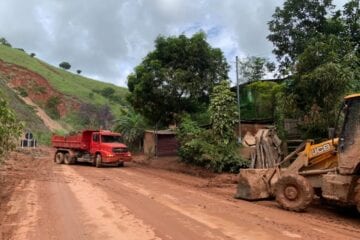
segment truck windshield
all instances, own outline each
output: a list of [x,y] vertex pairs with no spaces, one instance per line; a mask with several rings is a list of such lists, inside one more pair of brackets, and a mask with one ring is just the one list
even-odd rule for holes
[[107,143],[120,143],[122,142],[122,138],[121,136],[111,135],[101,135],[101,138],[102,142]]

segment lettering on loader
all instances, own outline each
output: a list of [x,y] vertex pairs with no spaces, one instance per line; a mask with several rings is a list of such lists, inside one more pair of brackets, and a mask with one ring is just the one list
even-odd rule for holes
[[330,150],[331,147],[329,143],[328,143],[326,144],[325,144],[321,146],[317,147],[312,150],[312,154],[313,156],[321,154]]

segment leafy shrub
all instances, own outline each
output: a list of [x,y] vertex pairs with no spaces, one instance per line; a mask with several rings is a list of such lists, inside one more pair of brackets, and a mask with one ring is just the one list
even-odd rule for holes
[[16,119],[14,112],[9,108],[7,102],[0,97],[0,152],[0,162],[2,161],[4,156],[6,156],[7,153],[15,148],[18,137],[19,137],[23,127],[22,123],[19,123]]
[[66,116],[63,120],[68,124],[72,126],[74,130],[80,130],[84,128],[95,129],[103,128],[104,129],[110,129],[113,123],[114,117],[109,106],[107,105],[100,106],[88,103],[83,103],[78,110],[71,113]]
[[57,108],[58,104],[60,103],[60,99],[58,97],[54,96],[49,98],[45,106],[45,110],[49,116],[53,119],[58,119],[60,118],[60,114]]
[[25,97],[29,96],[28,95],[27,91],[25,91],[27,90],[21,87],[18,87],[16,90],[19,92],[20,96]]
[[99,89],[93,89],[92,91],[106,98],[112,102],[114,103],[118,103],[122,105],[125,105],[125,103],[121,95],[116,94],[115,89],[111,87],[105,87],[107,88]]
[[34,85],[32,89],[35,94],[45,94],[46,92],[46,87],[37,85],[35,87]]
[[239,146],[237,144],[234,130],[238,115],[237,114],[234,94],[230,90],[228,81],[223,81],[215,87],[211,96],[211,100],[209,110],[212,125],[211,129],[203,129],[187,115],[184,116],[177,133],[177,139],[179,140],[180,144],[179,154],[183,161],[189,162],[198,165],[203,166],[217,172],[227,171],[230,172],[237,172],[239,168],[248,166],[248,162],[240,157],[238,150]]
[[185,116],[177,132],[177,138],[181,145],[178,152],[179,155],[183,161],[207,168],[217,172],[237,172],[240,168],[248,166],[248,161],[241,158],[238,152],[238,147],[235,141],[230,142],[227,144],[217,141],[213,134],[212,130],[201,129],[198,125],[187,116]]

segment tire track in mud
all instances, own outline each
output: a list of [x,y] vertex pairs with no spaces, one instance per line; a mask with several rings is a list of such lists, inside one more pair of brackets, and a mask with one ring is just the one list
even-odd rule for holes
[[[195,177],[151,169],[139,169],[135,167],[130,167],[122,169],[97,169],[94,171],[88,171],[85,167],[84,171],[77,168],[76,171],[80,170],[80,174],[90,176],[95,180],[97,175],[106,172],[105,184],[97,182],[102,188],[117,192],[117,188],[108,187],[121,184],[123,191],[134,191],[148,198],[152,198],[170,208],[172,208],[201,222],[202,218],[209,219],[216,223],[216,227],[228,237],[235,239],[241,239],[240,235],[247,235],[240,225],[231,226],[233,222],[237,223],[241,222],[245,229],[251,234],[251,229],[259,230],[256,226],[260,226],[259,232],[266,232],[271,236],[290,238],[319,239],[357,239],[360,233],[359,228],[348,226],[344,227],[328,221],[314,219],[311,213],[303,213],[299,214],[285,211],[281,209],[271,208],[252,203],[252,202],[228,200],[229,196],[225,196],[219,197],[217,193],[213,194],[209,189],[199,188],[197,183],[187,184],[188,180],[193,181]],[[189,195],[188,205],[185,204],[181,205],[181,201],[173,201],[177,199],[185,200]],[[206,209],[200,211],[196,208],[188,207],[192,205],[206,207]],[[222,225],[218,219],[228,223]],[[176,180],[180,177],[185,178],[179,182]],[[216,208],[220,208],[224,211],[215,211]],[[182,194],[185,199],[180,199]],[[256,239],[261,239],[258,235]],[[205,204],[201,203],[205,200]],[[168,180],[167,175],[170,175]]]

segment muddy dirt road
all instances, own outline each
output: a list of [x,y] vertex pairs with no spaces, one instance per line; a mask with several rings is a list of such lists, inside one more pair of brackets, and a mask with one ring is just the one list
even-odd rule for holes
[[321,206],[317,202],[305,213],[291,213],[280,209],[271,201],[254,203],[232,199],[236,185],[224,177],[196,177],[185,174],[132,163],[123,168],[96,168],[85,165],[55,165],[47,149],[32,153],[17,153],[1,168],[0,223],[0,239],[103,239],[145,240],[156,239],[197,239],[350,239],[360,239],[360,215]]

